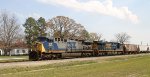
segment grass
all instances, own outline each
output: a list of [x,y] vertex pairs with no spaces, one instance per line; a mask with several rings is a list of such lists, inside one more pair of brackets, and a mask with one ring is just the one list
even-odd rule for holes
[[28,61],[26,60],[28,60],[28,56],[0,56],[0,63],[13,62]]
[[101,62],[100,60],[96,61],[80,61],[65,63],[57,64],[53,64],[36,67],[20,67],[12,68],[0,69],[0,77],[150,77],[150,55],[147,55],[143,56],[132,57],[120,58],[116,58],[108,59],[104,61]]

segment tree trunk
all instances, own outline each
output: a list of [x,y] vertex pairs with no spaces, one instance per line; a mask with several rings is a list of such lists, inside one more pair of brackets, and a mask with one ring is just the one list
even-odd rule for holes
[[10,57],[11,53],[10,55],[10,49],[6,49],[5,47],[4,52],[4,56],[8,56],[9,55]]
[[124,44],[123,45],[123,54],[127,53],[126,52],[126,48]]
[[8,50],[4,49],[4,56],[7,56],[7,51]]

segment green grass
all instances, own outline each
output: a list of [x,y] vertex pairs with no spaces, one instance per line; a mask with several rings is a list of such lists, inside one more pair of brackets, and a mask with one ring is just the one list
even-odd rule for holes
[[85,61],[79,62],[81,61],[65,63],[57,64],[53,64],[36,67],[24,67],[10,68],[0,69],[0,77],[150,77],[150,55],[146,55],[144,56],[131,57],[121,58],[114,58],[101,61],[102,60],[94,61]]
[[[28,56],[0,56],[0,63],[13,62],[28,61],[26,60],[28,60]],[[18,60],[18,58],[19,58],[19,59]]]

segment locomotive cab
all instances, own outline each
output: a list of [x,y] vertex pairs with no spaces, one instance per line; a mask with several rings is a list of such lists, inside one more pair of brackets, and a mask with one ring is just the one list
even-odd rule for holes
[[38,60],[42,58],[42,54],[48,52],[50,52],[48,51],[52,48],[51,47],[52,40],[49,39],[45,37],[38,37],[37,40],[32,48],[31,52],[30,50],[29,53],[29,60]]

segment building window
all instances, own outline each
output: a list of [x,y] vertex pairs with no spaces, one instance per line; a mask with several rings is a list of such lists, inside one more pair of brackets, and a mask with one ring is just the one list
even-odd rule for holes
[[25,50],[22,50],[22,53],[25,53]]
[[19,50],[17,50],[17,53],[19,53]]

